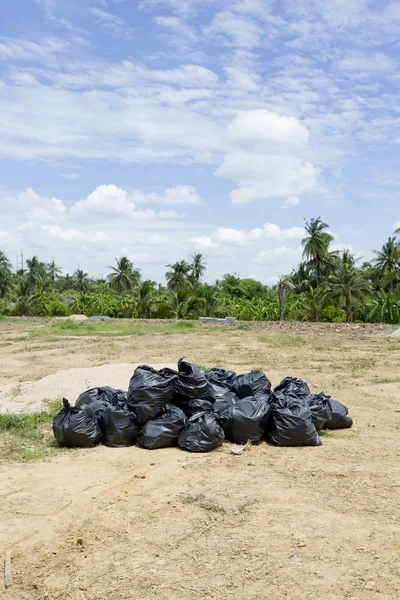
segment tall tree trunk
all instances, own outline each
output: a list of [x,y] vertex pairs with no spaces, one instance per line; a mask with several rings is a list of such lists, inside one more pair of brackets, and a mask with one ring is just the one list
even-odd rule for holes
[[351,299],[349,294],[346,294],[346,323],[349,323],[351,319]]
[[278,284],[278,290],[279,310],[279,319],[281,323],[283,320],[283,315],[284,295],[284,289],[283,282],[280,280]]

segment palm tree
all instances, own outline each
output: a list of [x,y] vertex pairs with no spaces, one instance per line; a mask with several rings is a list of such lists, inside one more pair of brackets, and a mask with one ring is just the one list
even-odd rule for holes
[[317,285],[318,286],[320,282],[321,268],[324,262],[328,257],[330,243],[334,238],[331,234],[325,231],[323,231],[329,227],[329,225],[321,221],[320,216],[317,219],[311,218],[310,221],[305,220],[305,229],[308,234],[309,235],[302,240],[302,245],[304,246],[303,255],[310,263],[313,269]]
[[309,321],[315,321],[319,323],[320,315],[326,303],[326,298],[328,290],[322,286],[317,287],[319,288],[310,288],[307,293],[302,294],[301,300],[302,304],[301,308],[299,312],[302,319]]
[[12,282],[12,267],[10,262],[4,253],[0,250],[0,297],[4,297],[8,292],[11,288]]
[[167,306],[171,315],[175,317],[176,320],[187,318],[190,311],[196,307],[196,299],[191,296],[189,289],[178,289],[177,291],[171,292],[166,301]]
[[154,296],[155,292],[156,282],[149,280],[144,280],[139,289],[137,295],[136,312],[138,318],[151,318],[154,302]]
[[220,305],[217,287],[209,284],[204,284],[199,287],[197,291],[197,296],[199,307],[201,310],[201,315],[205,317],[213,317],[218,315],[220,309]]
[[379,276],[383,279],[383,286],[385,287],[390,281],[390,288],[392,293],[394,290],[394,284],[396,277],[396,275],[400,268],[400,244],[396,239],[396,237],[389,237],[386,243],[382,247],[380,251],[374,250],[373,251],[376,257],[373,260],[377,267]]
[[28,268],[28,272],[27,276],[30,284],[35,287],[42,287],[45,279],[46,271],[46,266],[43,262],[39,261],[38,256],[34,256],[30,259],[26,259],[26,264]]
[[346,322],[352,322],[352,298],[362,300],[370,293],[371,289],[369,283],[365,281],[360,273],[348,259],[342,257],[341,264],[334,274],[331,275],[326,285],[327,292],[332,299],[345,300]]
[[89,277],[87,273],[80,269],[77,269],[73,275],[74,279],[74,287],[81,292],[85,292],[88,289],[89,285]]
[[56,265],[55,261],[54,260],[49,263],[47,263],[47,273],[51,281],[54,282],[59,276],[62,272],[62,269]]
[[311,271],[310,265],[304,262],[301,262],[298,267],[297,271],[293,270],[290,276],[290,280],[293,286],[294,291],[299,294],[307,292],[315,285],[315,281]]
[[117,288],[118,292],[124,297],[125,292],[138,287],[141,278],[140,269],[134,269],[133,264],[127,257],[124,256],[119,259],[116,259],[117,264],[116,268],[112,266],[106,267],[114,271],[106,277],[111,285]]
[[194,278],[197,284],[206,271],[206,264],[204,261],[204,256],[200,253],[194,253],[191,257],[191,273]]
[[181,260],[183,261],[178,261],[173,264],[169,264],[167,265],[171,270],[166,273],[166,277],[167,283],[168,288],[172,290],[181,290],[191,285],[189,274],[191,270],[191,265],[185,260]]
[[287,289],[288,290],[293,290],[294,286],[287,276],[280,276],[278,280],[277,287],[279,306],[279,321],[282,322],[283,318],[284,302]]

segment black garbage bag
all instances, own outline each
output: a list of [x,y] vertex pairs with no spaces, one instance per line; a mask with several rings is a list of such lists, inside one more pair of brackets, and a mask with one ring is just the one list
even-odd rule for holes
[[127,392],[107,386],[93,388],[81,393],[75,404],[80,406],[87,405],[91,405],[96,402],[103,402],[113,406],[117,406],[122,407],[126,406],[127,398]]
[[211,402],[215,401],[215,393],[212,385],[198,367],[182,359],[178,361],[179,374],[178,378],[175,382],[175,387],[174,404],[176,404],[185,411],[189,401],[195,399],[200,399],[207,400]]
[[317,394],[312,394],[305,398],[311,410],[312,414],[312,419],[315,426],[318,431],[322,430],[326,423],[332,420],[332,407],[330,397],[322,393]]
[[149,421],[144,425],[139,434],[137,440],[137,446],[142,448],[151,449],[163,448],[177,445],[179,436],[188,421],[183,411],[179,407],[172,405],[168,405],[157,418]]
[[294,377],[286,377],[281,381],[279,385],[275,387],[274,392],[282,392],[287,395],[292,395],[298,397],[305,397],[310,395],[311,393],[310,389],[305,381]]
[[271,383],[262,371],[254,370],[249,373],[238,375],[234,386],[232,389],[240,398],[249,397],[247,396],[269,395],[271,388]]
[[313,422],[311,409],[305,399],[285,395],[279,392],[273,394],[271,401],[271,424],[268,433],[268,439],[274,444],[280,446],[318,446],[322,444],[320,437]]
[[128,409],[134,414],[138,424],[143,425],[149,420],[157,416],[168,403],[170,403],[174,395],[174,386],[178,376],[176,372],[169,369],[162,369],[158,371],[149,366],[144,365],[138,367],[135,371],[130,381],[128,396]]
[[207,412],[214,412],[214,403],[208,400],[205,400],[200,398],[196,398],[188,401],[184,406],[184,413],[188,419],[198,413]]
[[222,444],[225,438],[223,429],[218,423],[215,417],[211,413],[199,413],[193,416],[188,422],[182,431],[178,440],[178,445],[183,449],[192,452],[209,452]]
[[102,440],[102,433],[94,412],[90,406],[78,406],[72,407],[67,399],[63,398],[63,409],[53,418],[53,432],[57,442],[60,447],[71,447],[89,448],[99,444]]
[[103,436],[103,444],[109,447],[118,448],[128,447],[135,444],[139,429],[133,414],[127,410],[122,409],[118,407],[108,406],[99,419],[99,423]]
[[261,398],[257,399],[254,397],[247,397],[232,403],[230,407],[221,413],[221,417],[225,417],[223,424],[226,439],[237,444],[255,443],[259,442],[264,434],[268,420],[270,416],[271,408],[267,400]]
[[330,420],[328,420],[324,427],[326,429],[338,429],[351,428],[353,424],[352,418],[348,416],[348,409],[343,404],[336,400],[330,399],[330,402],[332,410],[332,416]]
[[236,382],[237,376],[235,372],[230,370],[226,370],[218,368],[213,368],[203,373],[204,375],[209,382],[215,387],[221,388],[230,391],[234,386]]
[[227,392],[222,396],[217,398],[213,406],[214,411],[216,414],[219,422],[221,422],[222,416],[224,421],[225,420],[232,405],[239,401],[239,397],[233,392]]

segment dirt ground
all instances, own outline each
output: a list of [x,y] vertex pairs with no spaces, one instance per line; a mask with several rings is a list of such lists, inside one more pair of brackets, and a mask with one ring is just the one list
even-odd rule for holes
[[400,597],[400,422],[400,345],[379,326],[352,328],[344,325],[260,324],[214,330],[197,328],[184,334],[112,337],[30,337],[31,322],[0,323],[0,385],[39,379],[63,369],[94,366],[106,363],[173,363],[182,355],[200,365],[229,367],[241,372],[260,367],[276,385],[286,374],[305,378],[313,391],[326,391],[349,407],[354,429],[324,434],[322,447],[276,448],[265,443],[246,449],[240,457],[232,454],[228,443],[210,454],[193,455],[174,448],[154,451],[131,448],[117,450],[101,447],[90,450],[73,450],[47,462],[0,464],[0,551],[12,550],[13,585],[6,591],[0,580],[0,599],[134,600],[229,600],[334,599],[394,600]]

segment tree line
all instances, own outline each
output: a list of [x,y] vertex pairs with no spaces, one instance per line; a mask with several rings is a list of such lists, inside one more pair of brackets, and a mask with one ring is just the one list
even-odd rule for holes
[[81,269],[77,269],[73,274],[63,274],[62,270],[55,262],[43,263],[36,255],[26,261],[26,268],[14,271],[6,255],[0,250],[0,315],[17,316],[67,316],[72,314],[103,315],[114,317],[195,319],[200,316],[213,317],[233,316],[240,320],[298,320],[336,322],[346,321],[400,323],[400,250],[399,229],[385,242],[380,250],[374,250],[373,261],[360,263],[348,249],[340,252],[331,249],[333,237],[328,230],[329,226],[318,217],[305,222],[306,237],[302,240],[303,260],[290,274],[282,275],[275,286],[269,287],[252,278],[242,278],[235,273],[227,274],[212,284],[203,281],[207,266],[202,254],[196,253],[189,258],[167,265],[164,285],[142,277],[141,271],[126,256],[116,259],[116,265],[107,267],[110,272],[106,278],[94,279]]

